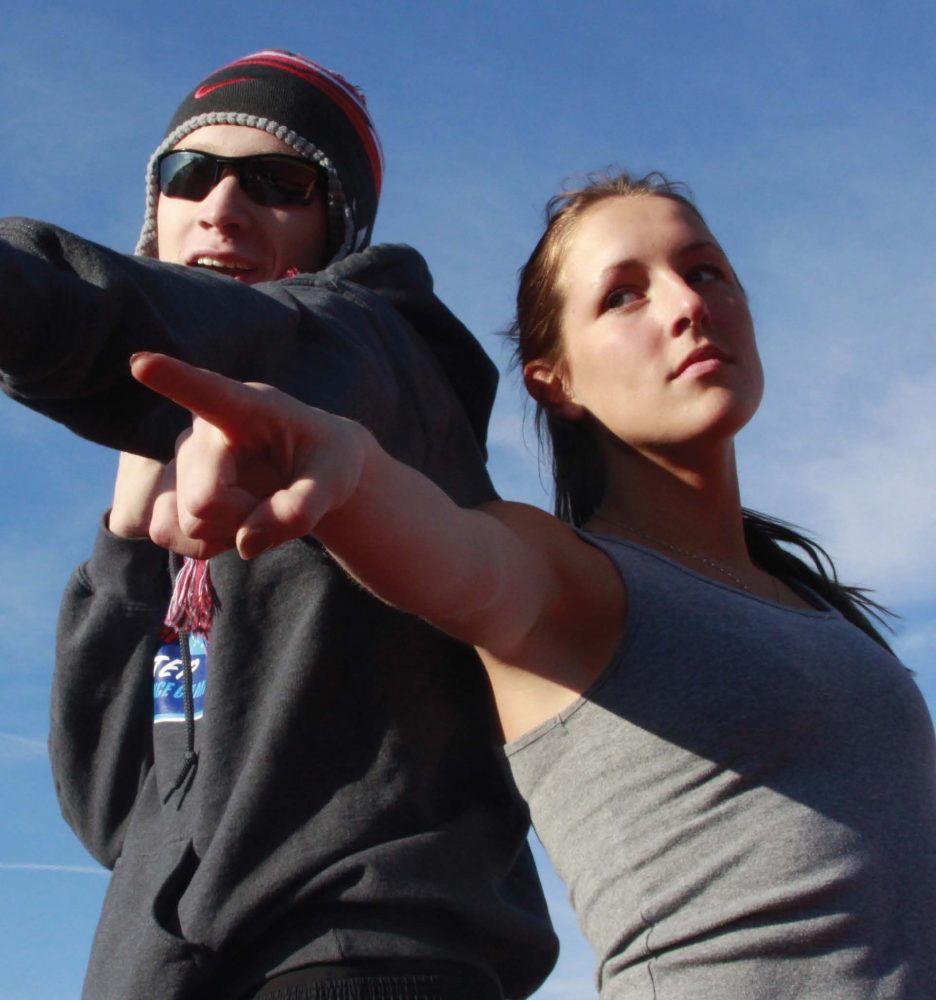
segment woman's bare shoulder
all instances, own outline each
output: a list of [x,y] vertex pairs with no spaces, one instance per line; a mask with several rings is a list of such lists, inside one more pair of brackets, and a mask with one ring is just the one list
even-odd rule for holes
[[622,638],[626,619],[626,592],[619,574],[605,553],[583,539],[573,528],[546,512],[531,505],[498,501],[484,506],[484,511],[541,551],[542,571],[550,581],[550,595],[535,623],[523,640],[505,655],[479,650],[488,669],[506,740],[510,740],[561,711],[583,693],[605,669]]

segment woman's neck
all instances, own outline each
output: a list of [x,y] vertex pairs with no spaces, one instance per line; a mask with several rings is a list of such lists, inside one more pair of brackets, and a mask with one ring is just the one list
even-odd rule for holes
[[606,473],[605,495],[585,529],[610,534],[650,547],[691,570],[754,595],[795,608],[812,608],[798,593],[754,563],[747,548],[733,438],[713,441],[706,447],[694,442],[670,449],[657,448],[651,453],[642,453],[609,436],[601,444]]
[[712,561],[741,578],[756,576],[760,571],[754,567],[745,544],[739,486],[733,448],[729,445],[707,462],[677,463],[670,455],[648,457],[629,448],[609,457],[606,492],[594,518],[598,531],[611,525],[623,536],[641,542],[654,541],[657,548],[674,550]]

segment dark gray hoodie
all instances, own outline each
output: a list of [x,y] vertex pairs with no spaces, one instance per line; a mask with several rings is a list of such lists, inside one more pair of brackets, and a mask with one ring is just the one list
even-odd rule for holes
[[[144,540],[121,540],[102,528],[92,557],[72,577],[61,610],[50,741],[54,775],[63,813],[92,855],[114,872],[96,937],[84,995],[95,1000],[233,997],[270,974],[312,962],[419,958],[463,961],[501,980],[506,997],[527,997],[549,973],[557,950],[526,841],[528,818],[499,761],[486,680],[474,654],[417,620],[384,606],[353,584],[312,539],[296,540],[248,563],[229,552],[210,561],[220,607],[212,626],[195,727],[195,776],[165,801],[186,750],[186,726],[173,719],[153,723],[154,669],[170,587],[166,553]],[[120,255],[40,222],[0,221],[0,364],[4,392],[101,444],[167,459],[187,416],[130,380],[126,361],[133,350],[160,350],[240,379],[271,383],[298,398],[365,423],[392,454],[429,475],[461,504],[474,505],[495,495],[483,466],[484,434],[497,374],[475,340],[434,295],[425,261],[407,246],[376,246],[318,273],[251,288],[196,270]]]

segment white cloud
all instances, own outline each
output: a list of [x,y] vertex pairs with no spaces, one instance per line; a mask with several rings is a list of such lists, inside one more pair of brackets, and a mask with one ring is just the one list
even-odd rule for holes
[[57,608],[72,566],[63,563],[61,551],[52,545],[14,545],[0,541],[0,650],[3,654],[0,666],[0,676],[19,675],[34,670],[45,676],[50,670]]
[[509,383],[509,379],[504,379],[501,383],[497,400],[489,426],[488,439],[490,443],[531,454],[535,457],[536,446],[532,415],[528,416],[516,390]]
[[875,581],[875,586],[894,594],[897,599],[917,599],[936,590],[936,519],[933,515],[936,498],[936,404],[936,369],[917,377],[903,376],[871,411],[863,439],[805,467],[804,476],[808,489],[826,506],[831,526],[830,543],[853,563],[860,577]]
[[540,463],[539,448],[533,418],[532,407],[525,406],[514,375],[508,375],[503,379],[490,424],[488,437],[489,451],[489,470],[496,487],[504,499],[533,504],[551,510],[551,480],[548,459]]
[[789,436],[793,441],[781,451],[766,451],[751,462],[760,490],[771,497],[770,508],[814,531],[840,565],[842,578],[868,584],[894,602],[919,602],[936,593],[936,461],[936,368],[915,374],[902,374],[883,387],[875,401],[858,400],[858,422],[835,426],[828,435],[817,427],[799,426]]
[[936,617],[918,624],[914,623],[907,631],[899,634],[894,643],[895,651],[901,660],[921,677],[921,681],[936,683],[936,659],[933,654],[936,649]]

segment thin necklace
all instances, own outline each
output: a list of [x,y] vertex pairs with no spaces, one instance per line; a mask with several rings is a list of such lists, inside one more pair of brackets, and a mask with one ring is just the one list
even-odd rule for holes
[[[643,539],[675,553],[682,555],[714,570],[731,580],[741,589],[752,596],[758,596],[739,576],[718,562],[708,557],[674,545],[639,529],[631,525],[615,521],[604,516],[595,514],[592,519],[600,521],[631,533]],[[776,578],[770,575],[773,585],[775,600],[779,603],[779,586]]]

